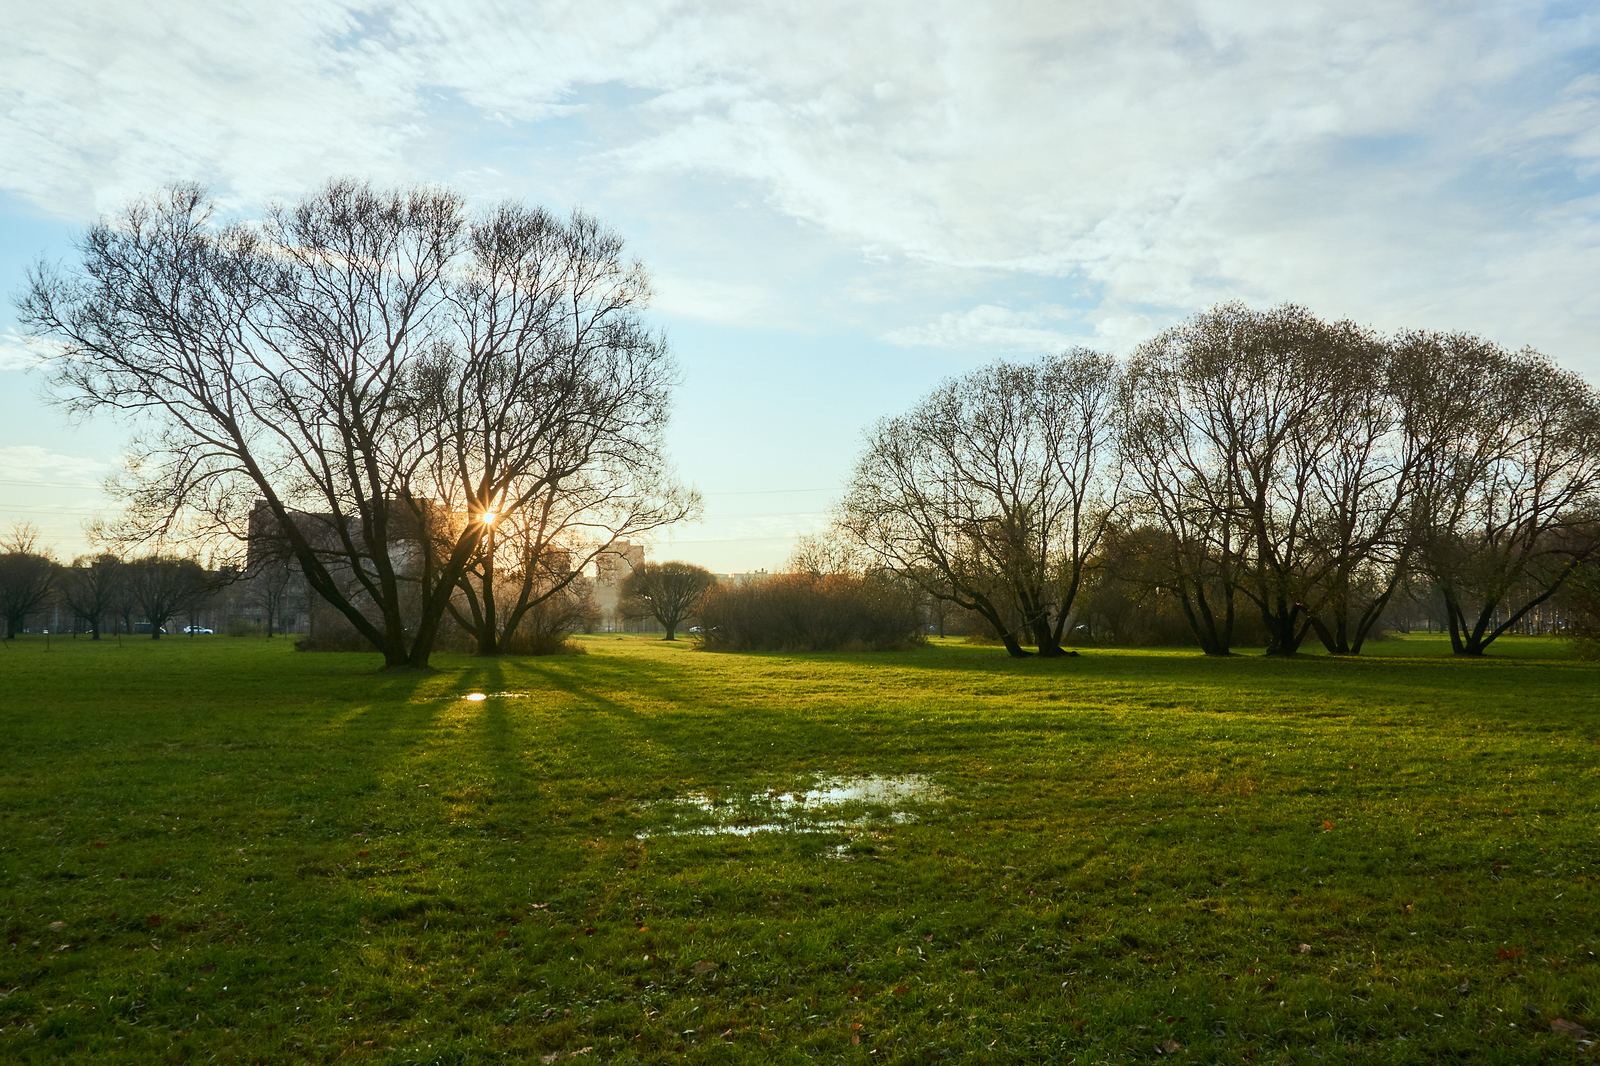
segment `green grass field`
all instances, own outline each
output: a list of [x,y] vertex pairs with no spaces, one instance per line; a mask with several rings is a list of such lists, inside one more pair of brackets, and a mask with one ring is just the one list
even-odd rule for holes
[[[1600,1029],[1600,918],[1594,878],[1600,810],[1600,666],[1567,660],[1559,643],[1502,640],[1486,661],[1455,661],[1438,638],[1383,642],[1361,659],[1207,660],[1189,651],[1089,651],[1076,660],[1010,662],[999,649],[938,645],[898,655],[720,655],[638,638],[587,638],[590,655],[506,662],[439,656],[434,675],[383,676],[376,656],[293,653],[287,640],[172,637],[158,642],[19,639],[0,651],[0,1061],[125,1063],[832,1062],[1549,1062],[1595,1057],[1557,1018]],[[783,792],[901,774],[921,798],[853,801],[798,819]]]

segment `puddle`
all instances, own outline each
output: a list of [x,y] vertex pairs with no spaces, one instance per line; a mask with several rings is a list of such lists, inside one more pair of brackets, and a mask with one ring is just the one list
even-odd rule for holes
[[872,776],[820,778],[811,789],[747,793],[693,792],[679,798],[649,804],[651,812],[668,814],[673,823],[639,832],[637,837],[700,835],[706,836],[725,835],[745,836],[767,832],[795,833],[867,830],[879,825],[914,823],[921,807],[944,800],[948,794],[927,775]]

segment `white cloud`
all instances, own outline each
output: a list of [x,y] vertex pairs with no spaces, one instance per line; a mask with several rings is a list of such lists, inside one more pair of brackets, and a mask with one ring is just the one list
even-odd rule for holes
[[772,320],[769,313],[774,301],[772,292],[762,285],[678,277],[667,274],[659,274],[653,279],[656,291],[651,306],[664,313],[707,321],[734,324],[770,324]]
[[[649,203],[650,183],[674,174],[753,184],[774,208],[860,250],[875,263],[1082,279],[1103,295],[1093,322],[1160,322],[1219,299],[1296,300],[1375,323],[1463,326],[1578,356],[1600,328],[1591,280],[1600,270],[1596,213],[1562,186],[1591,179],[1597,148],[1594,74],[1555,75],[1600,38],[1600,13],[1531,4],[1468,6],[1447,0],[1328,0],[1318,3],[1123,0],[1096,4],[917,2],[733,5],[697,0],[644,0],[610,6],[603,18],[579,4],[418,3],[392,9],[337,1],[242,5],[95,4],[18,8],[0,58],[0,186],[61,212],[106,206],[171,176],[209,177],[242,202],[294,192],[336,170],[388,177],[436,177],[461,113],[518,125],[581,115],[584,133],[541,179],[592,188],[625,178]],[[1014,346],[1045,345],[1061,330],[975,308],[895,338],[992,336]],[[700,282],[662,289],[685,313],[727,320],[744,297]],[[530,181],[509,164],[469,159],[469,184]],[[706,202],[706,226],[729,226]]]
[[901,346],[972,350],[1058,352],[1084,342],[1077,334],[1047,327],[1049,323],[1062,322],[1071,316],[1061,308],[1045,308],[1028,311],[1017,311],[986,303],[961,313],[944,313],[929,325],[897,329],[884,335],[882,340]]
[[[99,459],[57,453],[36,445],[0,445],[0,480],[43,484],[53,487],[98,488],[100,481],[111,472],[113,464]],[[8,490],[8,496],[18,495],[14,487]]]
[[11,370],[25,370],[37,366],[41,359],[41,354],[37,349],[37,342],[24,337],[12,330],[7,330],[4,334],[0,334],[0,371]]

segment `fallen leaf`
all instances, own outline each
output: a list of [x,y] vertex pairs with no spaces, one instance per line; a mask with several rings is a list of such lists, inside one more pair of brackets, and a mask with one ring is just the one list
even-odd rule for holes
[[63,921],[54,921],[49,924],[49,929],[53,931],[57,931],[65,928],[66,923]]
[[505,937],[509,935],[509,930],[500,930],[495,933],[495,936],[500,937]]
[[1299,944],[1299,954],[1308,954],[1311,950],[1311,945],[1305,943]]
[[72,946],[69,944],[61,944],[55,949],[58,953],[69,949]]
[[369,855],[369,851],[363,850],[358,852],[358,857],[361,858],[367,857]]
[[559,1058],[560,1054],[558,1051],[550,1054],[542,1056],[540,1060],[542,1063],[549,1064],[554,1063]]
[[157,914],[151,914],[147,920],[151,926],[159,926],[166,923],[168,919],[161,915]]
[[93,844],[94,847],[99,848],[103,848],[107,847],[107,843],[95,841]]
[[1173,1054],[1181,1050],[1181,1045],[1174,1040],[1169,1038],[1162,1042],[1158,1050],[1166,1054]]
[[1324,820],[1322,824],[1322,828],[1325,833],[1333,830],[1335,824],[1330,821]]
[[897,996],[906,994],[909,990],[909,986],[903,984],[896,986],[893,990],[893,994]]
[[1589,1031],[1582,1026],[1558,1017],[1551,1021],[1551,1029],[1556,1035],[1569,1037],[1579,1041],[1589,1038]]
[[932,942],[934,938],[934,934],[929,934],[923,937],[925,942]]
[[698,976],[704,975],[713,972],[717,969],[717,965],[707,960],[700,960],[695,963],[692,968],[692,972]]
[[1497,950],[1497,957],[1502,960],[1514,961],[1524,956],[1524,950],[1520,948],[1502,948]]

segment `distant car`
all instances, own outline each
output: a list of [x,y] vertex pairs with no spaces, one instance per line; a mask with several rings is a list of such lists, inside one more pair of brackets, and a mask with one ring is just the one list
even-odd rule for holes
[[197,626],[187,626],[181,631],[187,634],[213,634],[213,629]]

